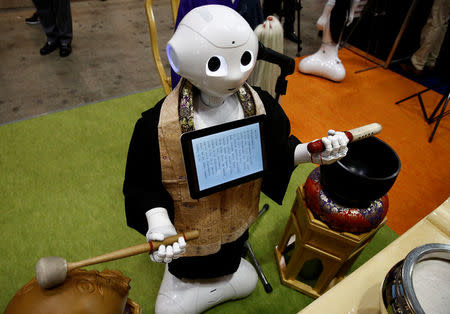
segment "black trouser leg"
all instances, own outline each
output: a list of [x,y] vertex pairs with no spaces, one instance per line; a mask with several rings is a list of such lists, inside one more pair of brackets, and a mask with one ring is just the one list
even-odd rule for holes
[[270,15],[277,14],[279,17],[281,14],[281,0],[264,0],[263,8],[263,12],[264,18],[266,18]]
[[62,45],[70,45],[73,37],[72,20],[71,13],[70,0],[52,0],[56,13],[56,22],[58,34],[59,43]]
[[351,4],[351,0],[337,0],[330,16],[330,30],[332,37],[333,41],[338,44],[340,39],[341,34],[345,27],[350,10]]
[[294,31],[295,13],[295,0],[284,0],[283,14],[284,16],[284,31],[287,32],[292,32]]
[[71,43],[73,35],[70,4],[70,0],[32,0],[37,10],[42,26],[47,37],[47,41],[51,43],[56,43],[64,45],[67,45]]
[[196,279],[203,278],[213,278],[231,274],[235,272],[239,267],[244,250],[244,246],[245,242],[248,238],[248,230],[243,235],[236,240],[222,245],[220,250],[216,253],[205,256],[183,257],[174,260],[168,265],[170,273],[178,278]]
[[40,22],[47,37],[47,41],[50,43],[56,43],[58,39],[58,33],[56,23],[56,16],[52,4],[53,0],[32,0],[35,6],[38,14],[40,18]]

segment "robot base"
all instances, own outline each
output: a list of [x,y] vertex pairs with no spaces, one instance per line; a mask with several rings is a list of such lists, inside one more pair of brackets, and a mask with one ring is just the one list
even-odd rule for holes
[[199,313],[225,301],[238,299],[246,297],[250,295],[256,287],[258,279],[256,272],[252,265],[244,259],[242,259],[237,271],[233,274],[211,279],[191,280],[179,279],[170,273],[167,266],[163,278],[156,302],[155,313]]
[[338,46],[333,44],[329,44],[323,43],[318,51],[312,55],[308,56],[301,60],[298,67],[300,72],[307,74],[310,74],[322,77],[338,82],[342,81],[345,77],[346,73],[345,69],[341,61],[338,56]]

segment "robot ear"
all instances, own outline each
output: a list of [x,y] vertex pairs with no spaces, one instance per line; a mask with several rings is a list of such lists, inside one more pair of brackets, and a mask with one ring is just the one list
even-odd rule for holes
[[179,59],[175,51],[170,44],[167,44],[166,48],[166,52],[168,57],[168,60],[173,70],[178,74],[179,74],[179,65],[180,67]]

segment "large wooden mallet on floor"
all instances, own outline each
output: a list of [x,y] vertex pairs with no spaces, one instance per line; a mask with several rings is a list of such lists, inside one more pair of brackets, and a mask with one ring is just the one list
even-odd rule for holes
[[179,237],[183,237],[187,241],[198,238],[200,233],[196,230],[172,236],[167,238],[163,242],[156,241],[152,241],[134,246],[125,248],[77,262],[69,263],[61,257],[53,256],[44,257],[39,260],[36,265],[36,278],[40,287],[47,289],[52,288],[61,284],[65,281],[68,272],[74,269],[82,267],[119,259],[145,253],[150,253],[158,249],[160,245],[171,245],[175,242],[177,242]]

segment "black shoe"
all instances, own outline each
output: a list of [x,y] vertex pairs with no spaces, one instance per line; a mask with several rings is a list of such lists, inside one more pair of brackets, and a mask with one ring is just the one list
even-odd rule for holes
[[400,64],[400,68],[407,74],[411,75],[412,76],[422,76],[424,72],[423,70],[419,70],[415,68],[413,64],[409,61],[410,62]]
[[71,47],[71,45],[61,45],[60,48],[60,52],[59,50],[60,57],[66,57],[70,55],[72,50]]
[[35,25],[33,24],[38,24],[40,23],[40,19],[36,11],[30,18],[26,18],[25,20],[26,24]]
[[435,66],[425,65],[424,69],[423,70],[424,73],[427,74],[436,74],[438,72]]
[[46,42],[44,46],[40,49],[40,54],[43,55],[47,55],[54,51],[58,48],[58,44],[56,43],[54,43]]
[[284,37],[291,41],[296,42],[294,43],[298,43],[299,39],[297,35],[296,36],[295,32],[291,31],[285,31],[284,33]]

